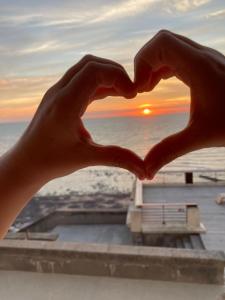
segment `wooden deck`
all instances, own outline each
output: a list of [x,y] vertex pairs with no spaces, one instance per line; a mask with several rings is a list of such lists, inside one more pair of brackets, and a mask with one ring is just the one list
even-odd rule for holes
[[202,239],[206,249],[211,250],[220,250],[225,251],[225,204],[219,205],[214,201],[220,193],[225,193],[225,186],[223,185],[204,184],[184,185],[177,184],[171,185],[163,184],[161,185],[144,185],[143,194],[143,198],[144,202],[159,203],[163,202],[168,203],[187,203],[191,202],[199,205],[200,211],[201,220],[205,226],[207,231],[206,234],[202,234]]

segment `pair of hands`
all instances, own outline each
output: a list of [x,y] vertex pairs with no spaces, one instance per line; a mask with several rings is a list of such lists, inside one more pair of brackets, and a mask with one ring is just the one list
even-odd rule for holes
[[[98,165],[116,166],[124,168],[132,172],[141,179],[147,178],[151,179],[161,167],[181,155],[204,147],[225,146],[225,57],[220,53],[212,49],[200,45],[182,36],[166,31],[160,31],[137,54],[134,61],[135,73],[134,84],[129,78],[122,66],[112,61],[88,55],[70,69],[66,73],[56,84],[47,91],[32,121],[16,145],[0,158],[0,238],[4,237],[9,227],[22,209],[39,189],[51,179],[69,174],[84,167]],[[102,146],[95,143],[88,132],[84,127],[81,118],[87,107],[94,100],[101,99],[107,96],[122,96],[126,98],[134,98],[138,92],[149,92],[158,84],[161,79],[166,79],[174,75],[190,87],[191,97],[190,117],[187,126],[180,132],[166,138],[152,148],[143,161],[132,151],[115,146]]]
[[[191,151],[206,147],[225,146],[225,57],[215,50],[203,46],[185,37],[163,30],[153,37],[137,54],[134,61],[135,75],[134,84],[129,78],[122,66],[112,61],[88,55],[66,72],[64,76],[53,86],[46,93],[32,121],[20,140],[11,151],[16,159],[18,166],[30,166],[23,172],[23,176],[31,176],[44,183],[56,177],[64,176],[84,167],[98,165],[115,166],[124,168],[132,172],[141,179],[147,178],[151,179],[160,168],[174,159]],[[95,143],[83,124],[81,118],[87,107],[92,101],[110,96],[122,96],[128,99],[133,98],[140,92],[149,92],[158,84],[161,79],[166,79],[174,75],[190,88],[191,96],[190,117],[187,126],[180,132],[166,138],[152,148],[143,162],[133,151],[115,146],[103,146]]]

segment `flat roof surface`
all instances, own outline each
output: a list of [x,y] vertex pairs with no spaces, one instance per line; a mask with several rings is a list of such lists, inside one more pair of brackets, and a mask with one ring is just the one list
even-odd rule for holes
[[205,225],[207,232],[201,235],[206,249],[211,250],[220,250],[225,251],[225,204],[220,205],[216,204],[215,200],[220,193],[225,193],[225,186],[219,185],[218,186],[212,185],[168,185],[152,185],[144,186],[143,192],[143,196],[144,202],[157,203],[175,203],[173,202],[182,203],[195,203],[199,205],[201,221]]
[[0,271],[0,296],[1,300],[9,300],[13,299],[20,300],[41,300],[72,300],[76,299],[87,300],[122,300],[126,299],[133,300],[182,300],[196,300],[200,299],[209,300],[222,300],[221,296],[225,291],[223,286],[199,284],[173,283],[173,282],[127,279],[102,277],[53,274],[47,274],[26,272],[10,271]]
[[50,232],[59,234],[58,240],[63,241],[80,242],[84,243],[115,244],[128,245],[132,245],[132,236],[129,230],[126,225],[116,224],[91,224],[87,225],[58,225]]

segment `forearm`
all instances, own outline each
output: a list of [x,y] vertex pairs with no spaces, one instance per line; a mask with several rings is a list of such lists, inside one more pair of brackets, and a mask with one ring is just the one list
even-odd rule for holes
[[9,227],[13,223],[17,216],[26,205],[32,197],[45,183],[38,177],[36,172],[32,174],[32,167],[30,167],[29,161],[25,160],[22,155],[14,148],[8,152],[0,158],[0,238],[3,238],[7,232]]

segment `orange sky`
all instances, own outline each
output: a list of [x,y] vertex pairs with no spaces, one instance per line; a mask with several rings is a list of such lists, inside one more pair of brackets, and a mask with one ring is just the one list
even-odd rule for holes
[[147,114],[144,113],[144,109],[139,106],[135,108],[131,109],[129,109],[129,107],[126,109],[106,111],[94,111],[90,109],[89,110],[86,114],[85,117],[90,118],[98,118],[117,117],[131,117],[138,116],[149,117],[157,115],[168,114],[179,113],[188,112],[189,110],[189,101],[177,101],[177,104],[173,103],[175,104],[170,106],[162,105],[163,106],[157,105],[151,105],[150,101],[145,103],[145,104],[149,104],[150,112]]
[[[189,89],[183,84],[176,79],[173,78],[166,81],[162,81],[151,93],[138,94],[136,98],[128,100],[120,97],[109,97],[105,99],[93,102],[89,107],[85,115],[86,118],[92,118],[128,116],[144,116],[142,105],[147,104],[151,109],[151,114],[147,116],[172,113],[186,112],[189,107]],[[51,77],[37,78],[32,78],[16,79],[9,81],[0,81],[0,87],[2,87],[0,106],[0,117],[1,121],[13,121],[30,119],[33,115],[44,93],[57,79],[57,77]]]
[[190,101],[189,96],[189,89],[185,85],[174,78],[173,78],[166,81],[162,81],[151,93],[138,94],[136,98],[127,100],[122,98],[115,98],[109,97],[105,100],[97,101],[91,104],[86,114],[87,117],[105,117],[128,116],[144,116],[143,111],[143,105],[147,105],[151,109],[151,113],[147,117],[154,115],[173,113],[186,112],[189,110],[189,105]]
[[[122,65],[133,79],[133,59],[141,47],[161,29],[165,28],[188,37],[196,41],[225,53],[225,31],[224,20],[225,12],[224,1],[213,1],[207,0],[195,1],[177,0],[169,1],[141,0],[137,1],[129,0],[111,0],[98,2],[98,7],[96,11],[96,1],[56,1],[53,6],[51,1],[18,1],[2,1],[0,12],[1,33],[0,56],[0,122],[8,121],[27,120],[31,119],[46,90],[50,87],[64,74],[66,70],[78,61],[86,54],[90,53],[96,56],[112,59]],[[159,114],[177,113],[187,111],[189,106],[189,89],[176,79],[172,78],[159,84],[152,92],[139,95],[134,99],[129,100],[109,97],[105,100],[96,101],[89,107],[85,117],[89,118],[125,116],[137,116],[149,117]],[[139,106],[145,104],[149,104],[153,113],[145,116]]]

